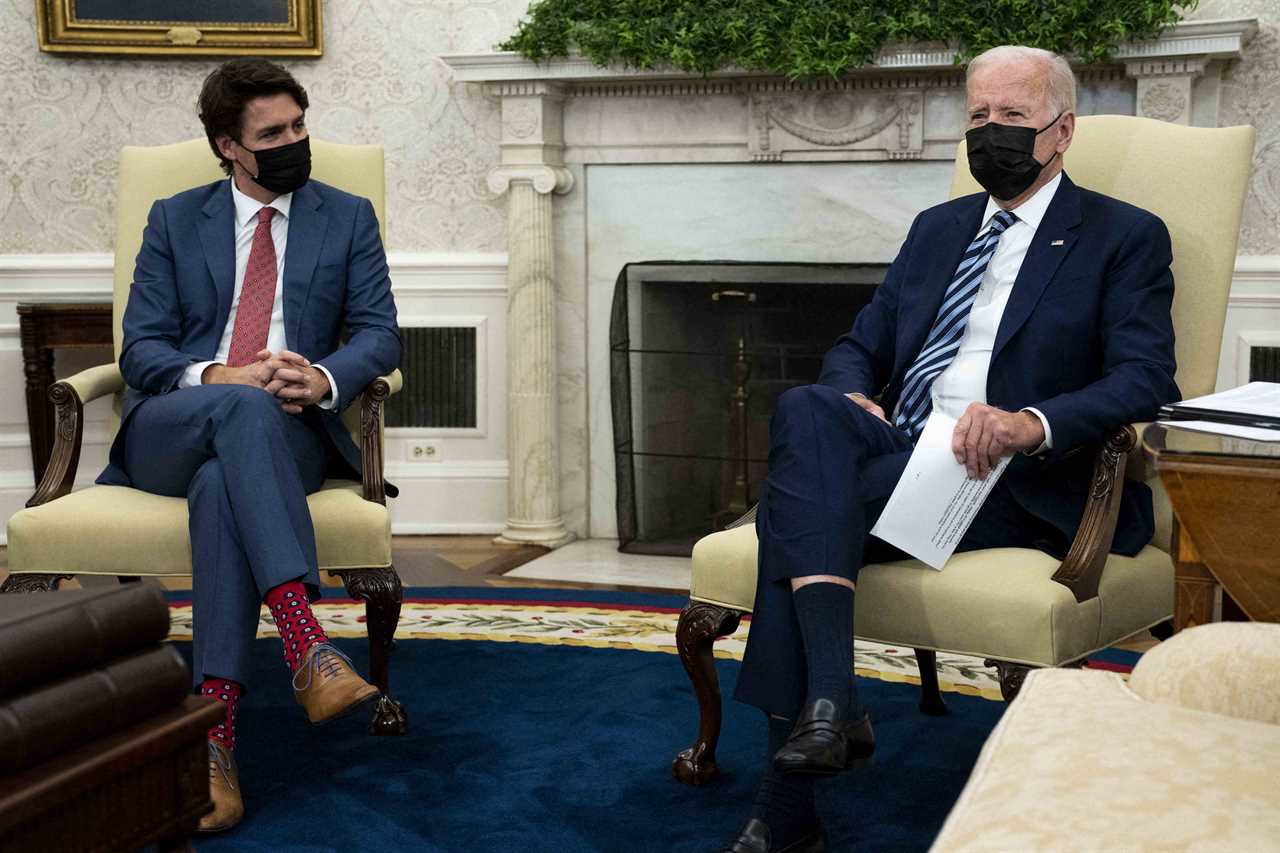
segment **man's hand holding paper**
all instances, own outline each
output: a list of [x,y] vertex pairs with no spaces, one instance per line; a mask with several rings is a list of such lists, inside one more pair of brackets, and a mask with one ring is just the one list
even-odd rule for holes
[[[931,414],[900,479],[871,534],[903,550],[935,569],[941,570],[958,545],[1009,462],[1010,455],[997,455],[993,463],[987,454],[998,441],[993,435],[1000,421],[982,413],[975,414],[975,408],[990,409],[975,402],[958,422],[937,410]],[[978,468],[983,472],[975,477],[969,472]],[[967,444],[972,437],[977,443]]]
[[970,404],[955,426],[952,438],[952,448],[956,461],[964,465],[970,478],[982,479],[997,466],[1001,458],[1015,452],[1033,450],[1044,444],[1045,436],[1043,422],[1031,411],[1009,412],[981,403],[975,402]]

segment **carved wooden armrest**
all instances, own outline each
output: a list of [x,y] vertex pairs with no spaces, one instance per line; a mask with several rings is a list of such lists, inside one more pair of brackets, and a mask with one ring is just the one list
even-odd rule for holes
[[125,384],[117,364],[112,363],[93,367],[52,385],[48,394],[55,408],[55,432],[52,453],[43,477],[35,492],[26,505],[31,507],[43,504],[63,496],[71,491],[77,472],[83,433],[83,406],[88,402],[123,390]]
[[365,499],[385,505],[384,452],[382,407],[386,399],[401,390],[403,379],[399,369],[390,374],[374,379],[361,395],[360,441],[363,477],[363,495]]
[[1132,426],[1126,425],[1115,432],[1098,450],[1090,490],[1082,520],[1070,549],[1052,579],[1070,589],[1078,603],[1097,597],[1100,578],[1112,545],[1123,488],[1125,466],[1128,455],[1136,443],[1136,431]]

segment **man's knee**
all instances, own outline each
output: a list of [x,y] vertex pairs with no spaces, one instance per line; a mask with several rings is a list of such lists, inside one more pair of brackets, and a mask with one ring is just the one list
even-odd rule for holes
[[218,406],[229,415],[257,419],[275,418],[284,414],[278,399],[265,390],[245,385],[226,385],[217,387],[223,389],[219,395]]
[[774,415],[778,422],[786,422],[798,416],[810,417],[817,411],[843,411],[844,407],[843,395],[834,389],[824,385],[811,384],[793,387],[785,391],[778,397]]
[[775,409],[776,416],[784,418],[793,416],[797,414],[808,414],[820,394],[820,389],[824,386],[810,385],[802,385],[787,389],[778,397]]

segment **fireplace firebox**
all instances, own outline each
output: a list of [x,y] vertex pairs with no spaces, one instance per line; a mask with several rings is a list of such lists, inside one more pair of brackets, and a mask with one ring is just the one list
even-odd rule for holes
[[620,551],[688,556],[697,538],[724,527],[754,504],[767,471],[769,421],[777,398],[785,389],[817,380],[824,352],[851,326],[854,316],[871,298],[887,267],[882,264],[774,264],[711,262],[628,264],[617,277],[610,324],[611,380]]

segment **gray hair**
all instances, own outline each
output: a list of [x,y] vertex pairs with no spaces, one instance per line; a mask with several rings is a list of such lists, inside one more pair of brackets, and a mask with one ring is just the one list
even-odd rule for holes
[[1032,61],[1043,65],[1047,103],[1054,114],[1076,109],[1076,80],[1069,64],[1062,56],[1043,49],[1017,45],[1004,45],[989,49],[970,61],[966,71],[966,81],[982,66],[993,63],[1012,61]]

